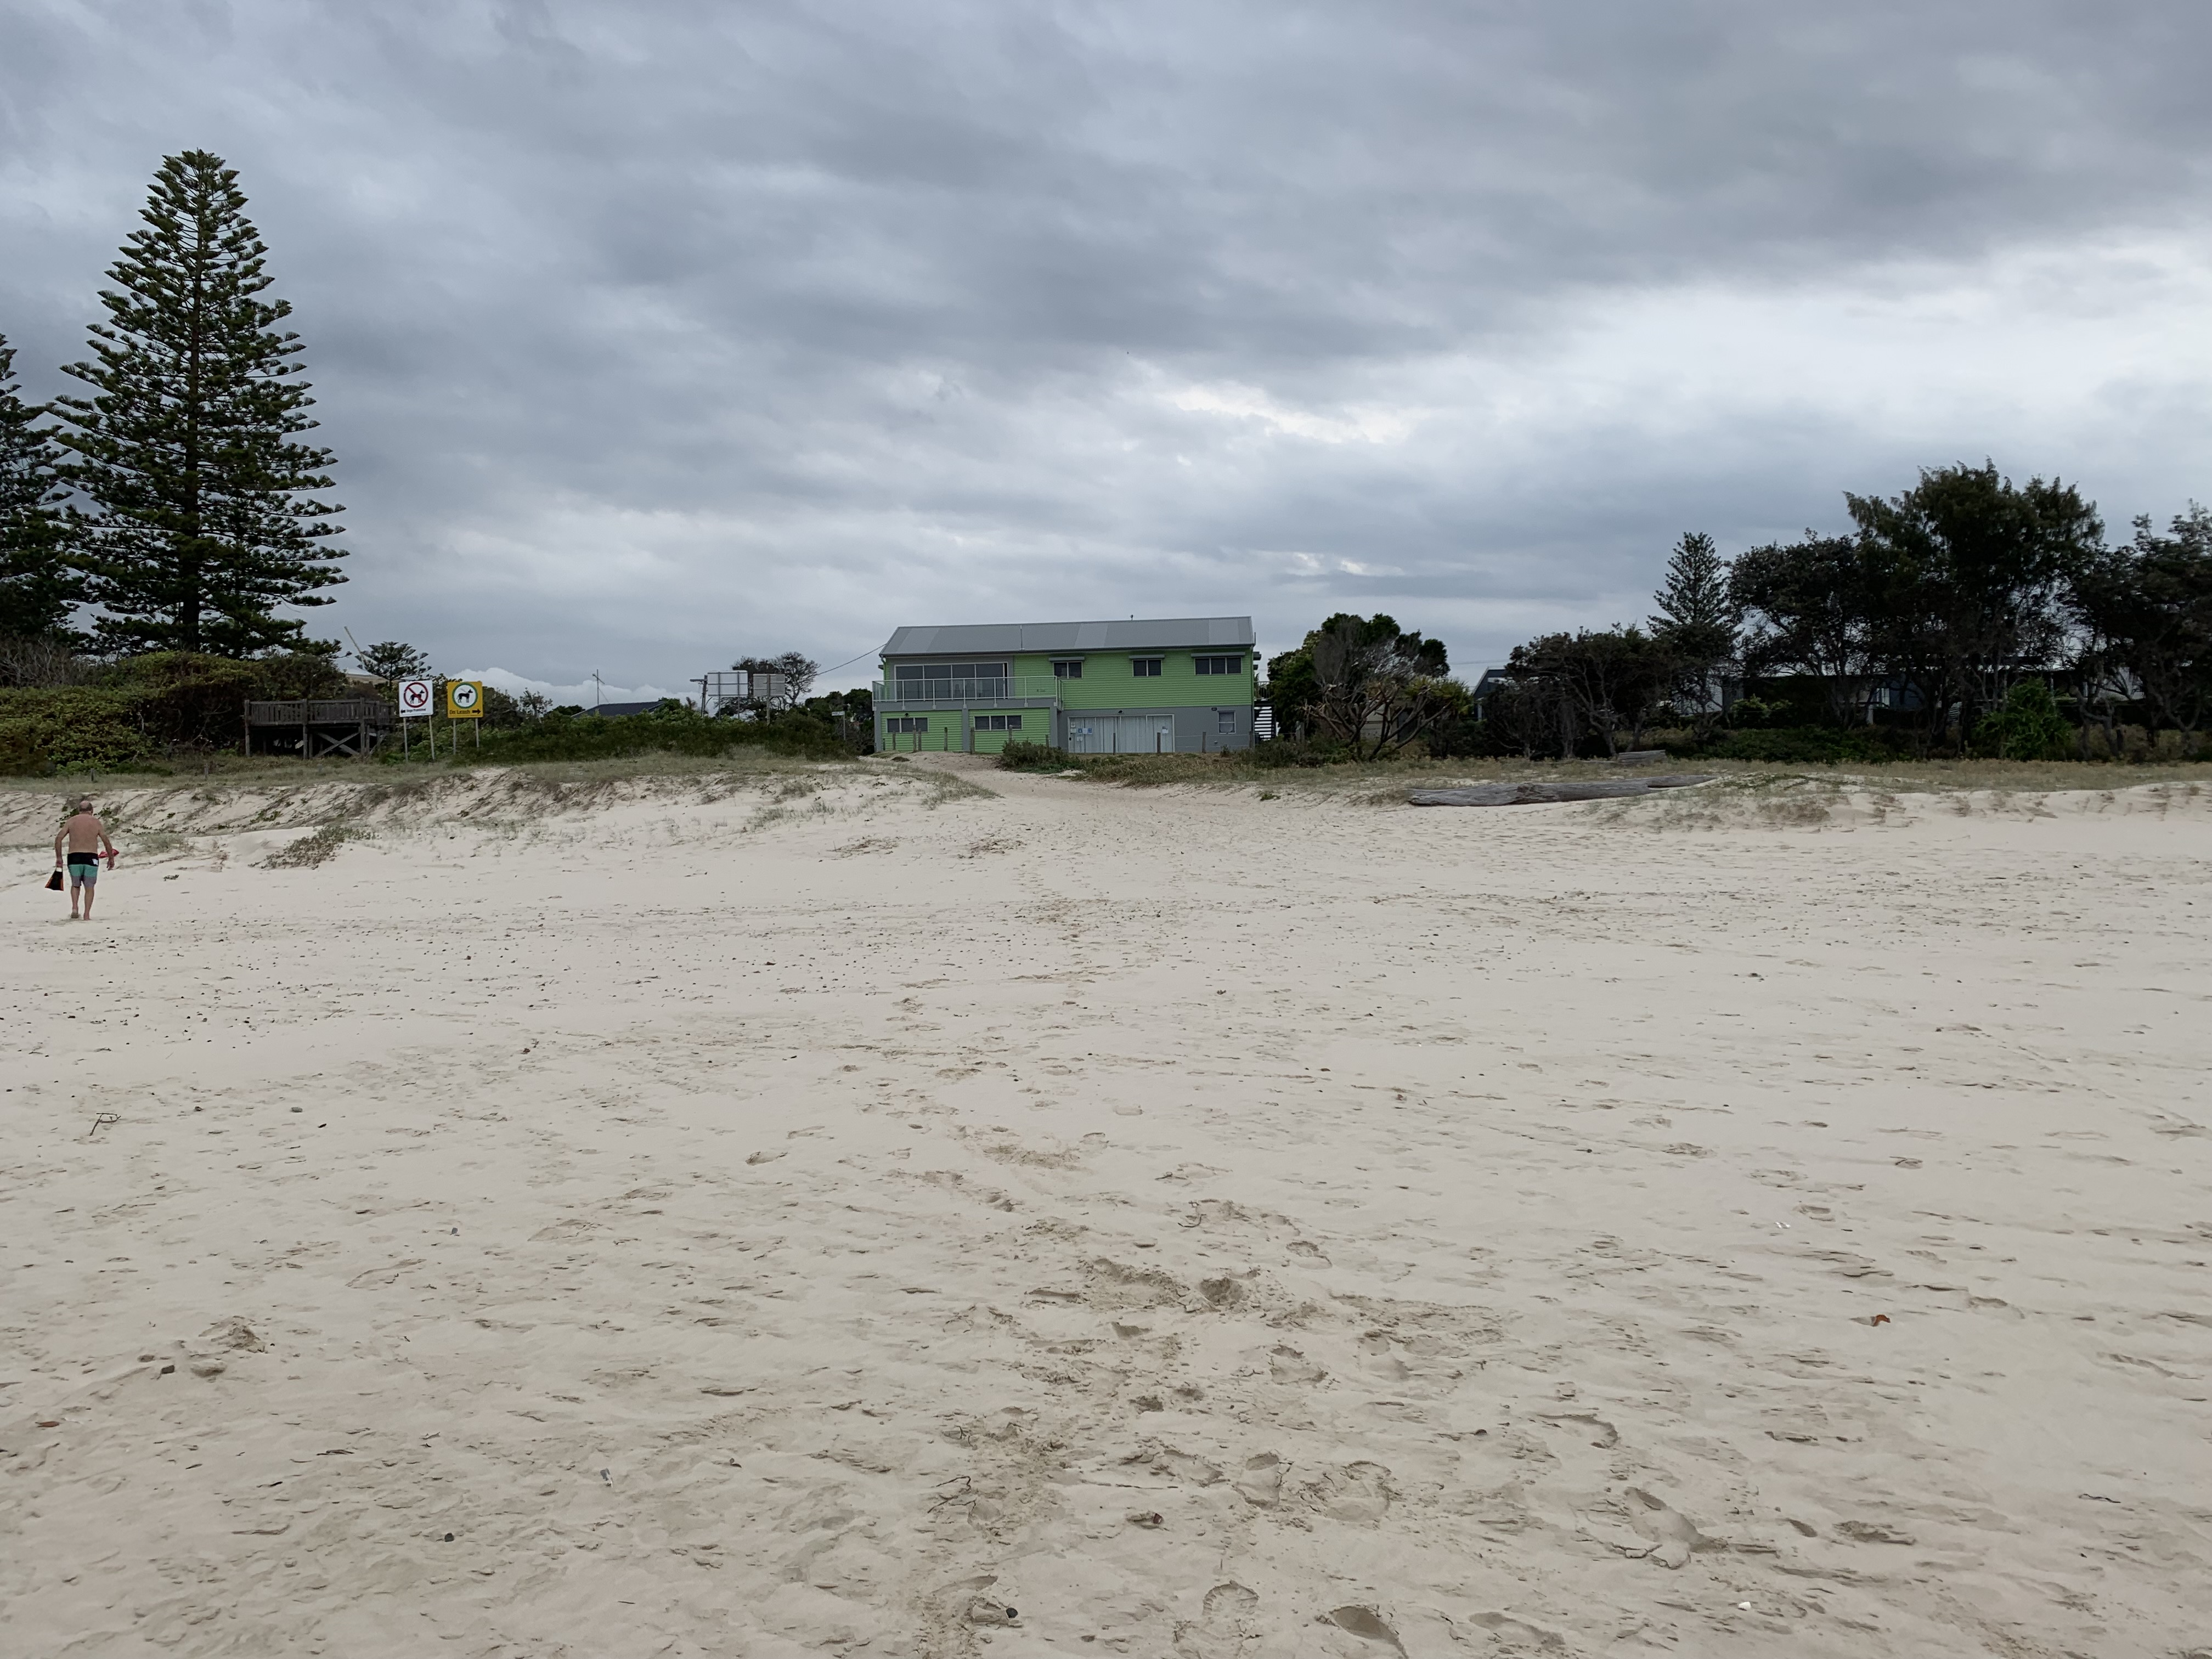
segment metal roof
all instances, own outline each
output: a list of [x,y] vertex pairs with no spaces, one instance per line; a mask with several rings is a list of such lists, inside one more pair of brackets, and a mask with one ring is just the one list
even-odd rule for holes
[[1215,647],[1251,648],[1257,641],[1249,616],[1008,624],[981,624],[899,628],[879,652],[883,657],[936,656],[1000,653],[1203,648]]

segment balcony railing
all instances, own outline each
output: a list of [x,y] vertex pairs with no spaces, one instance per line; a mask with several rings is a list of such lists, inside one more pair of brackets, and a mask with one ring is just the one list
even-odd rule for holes
[[901,680],[877,683],[871,688],[877,708],[1038,707],[1059,704],[1061,681],[1053,677],[1006,677],[994,678]]

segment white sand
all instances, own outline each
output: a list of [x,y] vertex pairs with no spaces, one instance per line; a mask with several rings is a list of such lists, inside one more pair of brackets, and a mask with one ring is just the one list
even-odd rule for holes
[[879,762],[875,776],[777,804],[763,787],[629,786],[564,811],[484,780],[351,813],[378,833],[317,870],[254,867],[333,800],[130,799],[127,817],[190,834],[157,859],[143,836],[81,927],[40,885],[50,802],[0,797],[7,889],[0,1565],[7,1654],[407,1656],[1183,1655],[2162,1656],[2212,1646],[2212,1200],[2208,1194],[2212,794],[2180,786],[2036,800],[1740,795],[1479,811],[1157,793],[978,774],[996,797],[931,800],[917,768]]

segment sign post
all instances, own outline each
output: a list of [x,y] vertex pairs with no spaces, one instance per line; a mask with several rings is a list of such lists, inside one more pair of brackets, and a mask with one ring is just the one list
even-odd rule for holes
[[[446,713],[449,720],[464,720],[480,722],[483,713],[483,688],[481,683],[469,680],[448,680],[446,684]],[[481,748],[481,724],[475,727],[475,746]]]
[[403,734],[403,759],[412,757],[408,738],[410,729],[406,723],[413,718],[429,718],[434,706],[434,681],[426,678],[413,678],[401,681],[398,686],[398,711],[400,717]]

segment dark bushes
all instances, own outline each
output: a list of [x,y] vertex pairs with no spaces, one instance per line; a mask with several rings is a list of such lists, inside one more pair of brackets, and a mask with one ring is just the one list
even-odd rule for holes
[[1012,739],[1004,744],[997,762],[999,769],[1017,771],[1054,772],[1066,769],[1069,763],[1065,751],[1048,744]]
[[1856,763],[1875,763],[1906,758],[1914,753],[1910,739],[1881,727],[1801,726],[1732,732],[1706,746],[1669,750],[1680,757],[1771,762],[1793,764]]
[[850,757],[854,750],[828,724],[803,714],[789,714],[762,721],[709,716],[671,698],[652,710],[627,717],[605,717],[561,708],[527,726],[484,731],[480,748],[464,746],[460,757],[464,764],[607,759],[652,752],[717,757],[740,747],[757,747],[779,755],[829,759]]
[[1316,768],[1335,763],[1349,762],[1355,757],[1342,745],[1301,736],[1289,736],[1255,744],[1249,751],[1249,761],[1255,767],[1276,769],[1299,768]]
[[287,653],[251,660],[167,652],[149,653],[109,665],[84,664],[84,684],[0,690],[0,772],[18,775],[143,768],[178,751],[203,752],[239,746],[243,702],[257,699],[284,700],[344,696],[349,684],[326,657],[315,653]]

